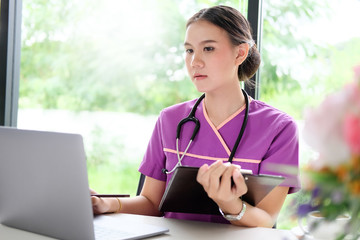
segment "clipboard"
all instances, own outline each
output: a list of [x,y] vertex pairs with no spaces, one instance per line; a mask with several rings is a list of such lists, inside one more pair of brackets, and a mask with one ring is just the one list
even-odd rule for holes
[[[205,214],[220,215],[219,209],[217,205],[207,194],[201,185],[196,180],[197,174],[199,167],[179,166],[175,171],[165,191],[160,203],[159,208],[160,212],[171,212],[188,213]],[[285,178],[281,176],[267,175],[262,174],[256,175],[245,173],[243,175],[249,191],[241,198],[248,203],[254,206],[262,200],[270,191],[281,183],[282,183]]]

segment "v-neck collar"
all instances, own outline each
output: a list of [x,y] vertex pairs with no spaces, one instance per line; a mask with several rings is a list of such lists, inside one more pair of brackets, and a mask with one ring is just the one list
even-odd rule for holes
[[[216,127],[215,126],[211,121],[207,113],[205,106],[204,101],[202,101],[202,105],[203,111],[204,116],[209,125],[210,126],[222,145],[229,157],[231,153],[231,151],[225,142],[219,131],[221,128],[237,116],[246,108],[246,106],[245,104],[238,110],[233,114],[226,119],[220,124]],[[249,107],[252,98],[250,96],[249,98]]]

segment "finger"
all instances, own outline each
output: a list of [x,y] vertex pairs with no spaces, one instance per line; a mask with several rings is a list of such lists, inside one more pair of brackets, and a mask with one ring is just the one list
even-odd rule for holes
[[208,173],[208,187],[209,188],[205,189],[208,194],[209,197],[214,199],[218,198],[219,193],[218,192],[220,187],[220,183],[222,176],[222,175],[228,166],[230,164],[224,164],[220,161],[210,166],[207,175]]
[[94,214],[101,214],[105,212],[104,209],[104,200],[101,198],[93,196],[91,196],[91,198],[92,206]]
[[226,169],[226,170],[221,177],[221,180],[218,192],[217,199],[218,201],[222,201],[225,202],[238,197],[233,189],[233,181],[232,179],[233,173],[235,169],[239,169],[240,168],[235,165],[229,165]]
[[95,197],[92,196],[91,199],[92,207],[94,214],[99,214],[99,209],[98,211],[99,207],[99,198]]
[[221,177],[220,188],[229,192],[231,191],[232,185],[232,177],[235,170],[239,168],[234,165],[228,165],[226,169]]
[[209,168],[208,164],[204,164],[199,168],[197,176],[200,177],[201,177],[206,173]]
[[221,176],[221,174],[224,170],[227,163],[224,164],[221,160],[219,160],[209,166],[208,175],[212,175],[217,174],[215,175]]
[[199,169],[197,175],[197,179],[196,177],[197,182],[198,182],[203,185],[205,182],[206,184],[206,177],[205,175],[209,168],[210,167],[206,164],[203,164]]
[[220,162],[211,166],[208,172],[210,181],[210,183],[214,188],[216,191],[220,186],[220,181],[227,168],[230,166],[230,163],[225,163]]
[[104,199],[100,197],[95,196],[91,196],[91,200],[93,204],[98,205],[103,203],[104,201]]
[[247,191],[247,186],[245,182],[245,180],[243,176],[240,171],[240,169],[236,169],[233,171],[232,178],[233,176],[234,185],[232,189],[236,195],[240,196],[244,195]]
[[197,177],[197,181],[204,186],[205,189],[209,184],[209,178],[214,168],[215,167],[220,164],[221,164],[221,161],[216,161],[216,162],[210,165],[210,166],[206,164],[202,165],[199,170]]
[[97,194],[97,192],[92,189],[88,189],[90,190],[90,194]]
[[100,199],[98,197],[92,196],[91,197],[91,201],[93,205],[97,205],[99,203]]

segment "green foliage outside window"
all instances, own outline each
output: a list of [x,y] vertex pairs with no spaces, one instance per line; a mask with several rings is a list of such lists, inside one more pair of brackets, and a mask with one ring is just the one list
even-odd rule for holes
[[[186,20],[195,10],[206,6],[225,3],[222,1],[188,1],[187,6],[181,1],[138,1],[132,2],[107,0],[101,5],[96,1],[64,1],[26,0],[23,4],[23,29],[20,94],[20,108],[65,109],[79,111],[83,110],[124,111],[145,114],[157,114],[163,108],[172,104],[194,98],[199,95],[194,88],[185,73],[183,59],[183,42]],[[261,99],[283,109],[298,119],[302,117],[302,108],[317,101],[317,96],[321,96],[342,84],[335,79],[351,77],[351,66],[348,72],[338,71],[336,66],[340,64],[350,66],[359,61],[359,57],[352,53],[360,46],[358,38],[340,44],[341,50],[335,46],[320,45],[310,39],[296,36],[295,20],[300,18],[304,22],[308,22],[320,15],[331,15],[327,2],[304,0],[290,4],[285,1],[264,1],[264,14],[261,73],[260,77]],[[305,70],[316,62],[331,62],[333,72],[329,73],[327,69],[314,69],[308,74],[297,74],[291,69],[302,65]],[[244,4],[238,1],[224,2],[238,8]],[[284,98],[295,95],[298,100],[282,103]],[[294,61],[294,66],[285,66],[287,62],[295,57],[300,61]],[[347,56],[339,59],[339,55]]]
[[[134,112],[142,114],[156,114],[165,107],[176,103],[197,97],[198,94],[185,74],[183,58],[183,43],[186,19],[199,7],[218,3],[213,1],[190,1],[190,5],[181,7],[181,1],[119,1],[106,1],[100,5],[97,1],[57,1],[29,0],[24,2],[24,20],[22,50],[20,101],[20,108],[31,108],[38,107],[49,109],[121,111]],[[233,6],[239,5],[238,1],[232,1]],[[87,15],[83,12],[92,14]]]

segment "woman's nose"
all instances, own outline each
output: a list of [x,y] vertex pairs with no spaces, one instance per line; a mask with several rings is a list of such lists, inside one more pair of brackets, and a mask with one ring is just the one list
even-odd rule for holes
[[204,66],[204,62],[199,54],[193,54],[191,61],[191,66],[194,67],[202,67]]

